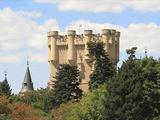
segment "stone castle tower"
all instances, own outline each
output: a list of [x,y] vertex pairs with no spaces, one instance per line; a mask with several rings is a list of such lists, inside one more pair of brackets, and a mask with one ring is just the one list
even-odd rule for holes
[[89,64],[88,60],[89,60],[88,56],[86,56],[88,53],[87,46],[87,42],[90,41],[102,41],[105,45],[105,49],[114,65],[118,65],[117,64],[119,60],[119,44],[120,32],[117,31],[112,29],[103,29],[101,34],[94,34],[93,35],[92,30],[84,30],[84,33],[81,35],[77,35],[75,30],[68,30],[67,33],[67,35],[60,35],[59,36],[58,31],[52,31],[48,32],[48,60],[50,68],[50,79],[48,83],[49,88],[50,87],[54,85],[55,78],[56,72],[59,66],[59,64],[62,64],[69,63],[77,65],[81,73],[80,78],[81,76],[82,81],[80,86],[84,92],[88,90],[89,75],[91,74],[93,66]]

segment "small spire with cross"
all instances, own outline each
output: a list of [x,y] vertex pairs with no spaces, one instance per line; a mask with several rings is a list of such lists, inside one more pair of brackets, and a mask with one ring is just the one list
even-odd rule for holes
[[142,59],[142,55],[140,53],[140,59]]
[[145,57],[148,57],[147,52],[147,48],[145,48]]
[[7,79],[7,70],[4,71],[5,79],[6,81]]
[[27,56],[27,67],[29,67],[29,56]]

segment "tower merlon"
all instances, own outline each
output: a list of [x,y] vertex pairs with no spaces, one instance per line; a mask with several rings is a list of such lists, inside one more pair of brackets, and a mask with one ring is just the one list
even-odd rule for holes
[[48,37],[51,37],[58,36],[58,31],[52,31],[48,32]]
[[102,29],[102,35],[108,35],[112,32],[111,31],[110,29]]
[[92,30],[84,30],[84,35],[92,35]]
[[67,33],[67,35],[76,35],[76,31],[74,30],[68,30]]
[[120,37],[120,32],[118,30],[115,34],[116,37]]
[[116,34],[116,30],[115,29],[111,29],[110,31],[112,36]]

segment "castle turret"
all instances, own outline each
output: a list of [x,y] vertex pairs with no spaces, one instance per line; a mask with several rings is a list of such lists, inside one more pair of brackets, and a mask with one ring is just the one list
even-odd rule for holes
[[59,59],[58,55],[57,44],[56,45],[58,38],[58,31],[50,31],[52,32],[48,32],[48,53],[49,51],[48,61],[50,65],[50,81],[48,83],[49,86],[53,86],[55,79],[54,79],[56,72],[56,67],[58,64],[58,57]]
[[56,42],[58,38],[58,31],[50,31],[52,32],[48,32],[48,47],[49,51],[48,49],[49,53],[49,62],[51,60],[52,61],[56,61],[57,59],[57,49]]
[[74,45],[74,41],[76,33],[74,30],[68,30],[67,35],[68,49],[68,51],[67,56],[68,54],[68,59],[69,63],[72,63],[75,58],[75,52]]
[[29,67],[29,63],[27,60],[27,67],[26,72],[23,83],[22,84],[22,88],[20,92],[20,93],[29,92],[33,91],[34,90],[33,85],[32,79],[31,76]]
[[85,60],[88,60],[89,59],[87,55],[88,55],[88,52],[87,43],[91,40],[92,36],[92,30],[84,30],[84,39],[85,49],[84,54],[85,52],[85,58],[84,56]]
[[120,36],[120,32],[116,32],[115,37],[115,44],[116,50],[115,48],[116,52],[115,51],[116,59],[116,65],[118,63],[119,59],[119,46],[120,46],[119,42]]
[[109,41],[110,45],[111,53],[110,52],[110,57],[113,62],[113,64],[115,64],[116,58],[115,51],[116,53],[115,48],[115,36],[116,30],[112,29],[111,29],[110,42]]
[[106,52],[109,52],[109,42],[110,30],[108,29],[102,29],[102,40],[105,45],[105,48]]

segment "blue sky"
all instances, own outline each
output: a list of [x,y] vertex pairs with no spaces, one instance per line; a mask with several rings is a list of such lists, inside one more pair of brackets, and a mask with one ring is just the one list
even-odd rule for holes
[[[129,0],[121,0],[117,1],[113,0],[102,0],[100,1],[94,0],[33,0],[35,1],[29,0],[21,1],[17,0],[0,0],[0,28],[1,26],[0,35],[0,80],[4,80],[4,70],[7,70],[8,76],[8,80],[12,88],[14,93],[18,93],[20,91],[26,68],[26,59],[29,55],[30,63],[30,68],[35,89],[42,87],[43,88],[47,86],[47,82],[49,79],[49,67],[47,61],[47,32],[51,30],[59,30],[61,34],[65,34],[66,30],[71,29],[79,30],[80,34],[85,29],[93,29],[96,33],[101,31],[101,29],[106,28],[112,28],[116,29],[121,32],[121,49],[120,51],[121,55],[120,60],[122,61],[127,57],[125,53],[125,49],[135,46],[139,48],[137,54],[139,58],[140,55],[144,56],[144,51],[146,47],[148,50],[148,54],[153,56],[157,59],[160,55],[159,51],[160,49],[159,45],[160,35],[160,4],[159,0],[140,0],[142,1],[136,0],[131,1]],[[82,28],[79,28],[79,24],[82,24]]]

